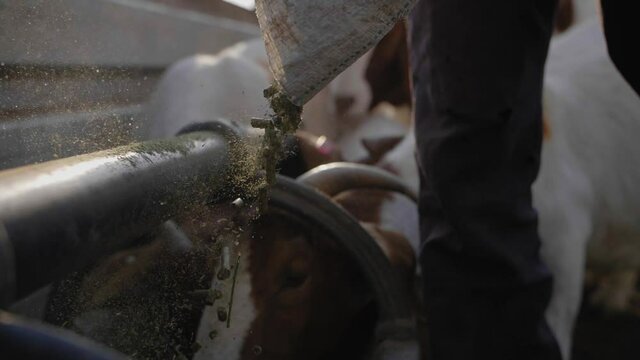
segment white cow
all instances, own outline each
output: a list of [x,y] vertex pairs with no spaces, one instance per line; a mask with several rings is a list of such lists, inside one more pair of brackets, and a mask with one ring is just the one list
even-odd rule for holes
[[[195,122],[209,121],[222,117],[238,121],[242,120],[247,121],[252,117],[265,115],[268,111],[268,106],[263,96],[263,89],[267,88],[273,80],[268,65],[268,60],[262,39],[258,38],[239,43],[222,51],[216,55],[195,55],[182,60],[168,68],[152,97],[148,108],[149,121],[141,126],[141,137],[150,138],[171,136],[185,125]],[[340,120],[346,118],[360,118],[366,115],[371,101],[371,91],[365,79],[365,73],[371,50],[341,74],[303,107],[303,128],[316,135],[324,135],[333,140],[338,137]]]
[[635,272],[640,266],[640,191],[637,185],[640,181],[640,150],[637,146],[637,137],[640,132],[640,100],[614,67],[608,56],[603,33],[596,19],[585,22],[558,39],[551,46],[544,86],[544,110],[547,123],[548,134],[543,147],[541,172],[534,188],[534,203],[540,214],[540,232],[543,242],[542,255],[555,276],[553,296],[548,311],[548,320],[560,342],[565,358],[569,356],[572,330],[580,302],[586,256],[593,265],[608,267],[626,279],[617,287],[601,290],[599,297],[605,307],[622,309],[626,306],[635,285]]
[[599,13],[599,0],[572,0],[573,4],[574,12],[574,24],[577,25],[590,21],[597,17]]
[[229,53],[222,56],[196,55],[180,61],[170,67],[160,81],[148,105],[148,122],[141,127],[141,134],[144,139],[171,137],[188,124],[211,121],[220,118],[248,122],[251,117],[266,115],[269,106],[262,94],[263,90],[269,86],[269,79],[263,69],[250,60]]

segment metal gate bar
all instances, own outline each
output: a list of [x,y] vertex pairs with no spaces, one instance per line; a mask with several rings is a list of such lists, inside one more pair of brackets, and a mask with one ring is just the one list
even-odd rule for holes
[[0,306],[6,305],[75,270],[81,269],[101,257],[130,245],[140,236],[152,230],[185,208],[211,201],[225,189],[230,160],[230,146],[227,138],[218,132],[201,131],[179,136],[172,139],[146,142],[94,153],[8,170],[0,172]]

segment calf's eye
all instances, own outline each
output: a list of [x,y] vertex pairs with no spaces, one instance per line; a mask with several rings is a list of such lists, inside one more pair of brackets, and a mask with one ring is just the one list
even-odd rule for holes
[[306,281],[309,276],[309,266],[308,262],[304,259],[297,259],[293,260],[285,270],[283,276],[283,288],[288,289],[298,288]]
[[283,284],[283,288],[297,288],[301,286],[305,281],[307,279],[308,275],[307,273],[292,271],[290,270],[285,273]]

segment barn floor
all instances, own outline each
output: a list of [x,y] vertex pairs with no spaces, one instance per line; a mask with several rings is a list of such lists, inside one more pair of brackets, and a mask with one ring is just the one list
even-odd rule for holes
[[574,338],[573,360],[605,360],[609,359],[622,360],[636,360],[640,358],[640,317],[631,315],[620,315],[604,314],[585,303],[583,304],[576,327]]

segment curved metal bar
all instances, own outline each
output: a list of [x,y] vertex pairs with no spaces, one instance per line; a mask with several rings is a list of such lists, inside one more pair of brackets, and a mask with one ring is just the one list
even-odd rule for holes
[[230,161],[229,144],[225,137],[213,132],[196,132],[165,140],[152,141],[0,172],[0,223],[4,224],[8,241],[13,249],[15,262],[16,297],[20,298],[48,283],[72,271],[80,269],[101,257],[133,244],[139,236],[154,229],[183,209],[198,203],[208,203],[225,189]]
[[295,214],[316,225],[337,240],[340,245],[349,253],[358,264],[375,294],[378,306],[379,316],[377,335],[379,341],[389,341],[404,342],[415,345],[415,326],[412,316],[412,302],[400,285],[399,276],[374,240],[360,225],[358,221],[323,194],[303,183],[288,179],[280,176],[271,191],[269,206],[285,210],[290,213]]
[[375,167],[374,166],[342,162],[337,162],[319,166],[298,177],[298,181],[315,188],[331,197],[336,195],[344,191],[356,189],[374,189],[391,191],[400,193],[405,195],[415,202],[417,201],[417,194],[397,176]]

